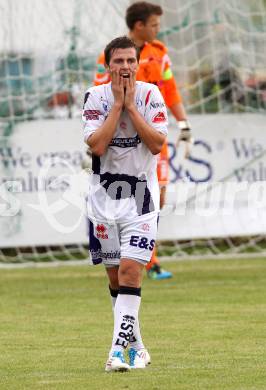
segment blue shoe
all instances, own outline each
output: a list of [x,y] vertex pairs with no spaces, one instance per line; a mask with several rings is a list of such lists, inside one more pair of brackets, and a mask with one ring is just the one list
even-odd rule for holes
[[150,356],[147,350],[145,349],[138,350],[138,351],[133,348],[130,348],[128,352],[130,369],[131,368],[134,369],[142,369],[146,367],[151,361]]
[[158,265],[156,263],[147,273],[148,277],[151,279],[155,280],[159,280],[168,279],[173,277],[173,274],[170,272],[163,269]]
[[108,359],[106,363],[105,370],[107,372],[115,371],[116,372],[123,372],[128,371],[130,370],[130,366],[126,363],[124,357],[123,352],[119,351],[114,351],[110,357]]

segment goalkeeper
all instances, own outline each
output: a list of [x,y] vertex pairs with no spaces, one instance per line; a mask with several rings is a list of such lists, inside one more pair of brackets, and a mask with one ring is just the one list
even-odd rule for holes
[[[126,10],[126,22],[129,29],[129,36],[140,49],[140,56],[139,69],[137,73],[137,80],[154,84],[158,86],[164,98],[166,104],[178,122],[180,133],[177,141],[186,141],[186,157],[188,156],[192,142],[190,127],[180,94],[177,88],[176,83],[171,70],[171,62],[164,44],[155,39],[160,29],[160,21],[163,11],[161,7],[147,2],[135,2]],[[168,152],[168,147],[166,141],[158,158],[157,173],[160,186],[160,206],[161,208],[165,205],[166,187],[169,181]],[[150,263],[146,267],[148,276],[153,279],[164,279],[172,277],[171,273],[162,269],[158,260],[155,249]],[[110,82],[110,74],[106,72],[104,54],[103,52],[98,59],[97,70],[94,81],[95,86]],[[156,101],[152,101],[149,103],[158,109],[160,103]],[[146,103],[139,101],[140,105]]]

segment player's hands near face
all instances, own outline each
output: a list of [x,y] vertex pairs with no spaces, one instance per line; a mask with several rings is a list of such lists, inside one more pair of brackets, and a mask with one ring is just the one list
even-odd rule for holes
[[110,72],[112,83],[112,90],[114,97],[114,103],[120,107],[118,108],[122,108],[124,105],[125,95],[124,91],[124,87],[123,80],[119,73],[119,70],[110,70]]
[[124,103],[126,108],[129,109],[135,108],[135,102],[136,82],[136,71],[134,70],[135,71],[130,71],[129,76],[129,78],[125,78],[124,80],[125,92],[125,101]]

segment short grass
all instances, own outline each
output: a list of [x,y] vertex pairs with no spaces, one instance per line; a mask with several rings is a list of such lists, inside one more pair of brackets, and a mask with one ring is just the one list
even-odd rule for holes
[[245,390],[266,389],[266,259],[246,260],[170,262],[164,266],[175,274],[172,280],[158,282],[144,279],[141,318],[144,340],[152,356],[152,363],[149,368],[125,373],[105,374],[104,369],[112,333],[112,315],[106,280],[103,268],[86,266],[33,269],[0,270],[0,390],[33,389],[70,390],[83,389],[163,390],[192,389],[212,390],[219,389]]

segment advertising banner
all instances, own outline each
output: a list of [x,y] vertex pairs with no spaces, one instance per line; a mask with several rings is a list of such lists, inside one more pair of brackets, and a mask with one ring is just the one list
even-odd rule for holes
[[86,241],[86,221],[84,217],[85,197],[81,193],[87,189],[81,186],[86,185],[86,176],[81,167],[85,152],[85,146],[83,139],[82,125],[80,120],[46,120],[28,122],[17,125],[13,134],[5,139],[0,139],[0,153],[1,157],[0,178],[0,247],[51,245],[74,243],[80,243]]
[[[184,159],[182,145],[177,151],[176,141],[179,130],[175,122],[170,122],[168,139],[169,147],[170,182],[167,191],[167,202],[161,213],[159,228],[159,239],[183,239],[260,234],[266,233],[266,207],[265,203],[266,157],[265,116],[255,114],[215,114],[203,116],[191,114],[190,119],[195,140],[189,159]],[[88,172],[82,168],[86,147],[83,141],[82,123],[78,118],[69,120],[47,120],[18,123],[10,137],[0,137],[0,247],[51,245],[61,245],[87,242],[87,224],[85,216],[85,199],[88,188]]]
[[193,148],[189,159],[183,159],[182,150],[176,149],[176,134],[174,130],[175,124],[171,123],[169,137],[170,184],[167,189],[167,203],[161,214],[159,229],[159,239],[165,240],[241,236],[262,234],[266,233],[266,135],[265,115],[243,114],[219,114],[213,115],[191,116],[192,129],[195,139]]

